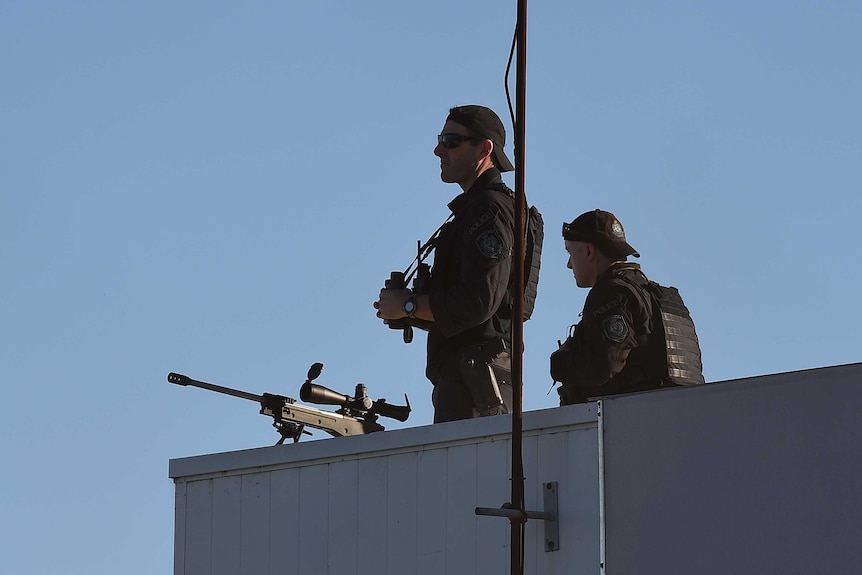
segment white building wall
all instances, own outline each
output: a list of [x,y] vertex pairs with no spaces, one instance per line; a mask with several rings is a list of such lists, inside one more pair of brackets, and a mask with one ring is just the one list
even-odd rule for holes
[[[527,510],[543,510],[543,483],[558,482],[560,551],[544,551],[544,522],[533,519],[526,524],[525,574],[685,575],[754,574],[808,575],[862,573],[862,424],[862,363],[609,398],[596,403],[525,413],[523,450]],[[503,518],[474,515],[475,507],[499,507],[510,498],[510,418],[496,417],[173,460],[169,471],[176,484],[175,575],[262,574],[344,575],[509,574],[509,522]]]
[[[176,483],[175,575],[260,574],[466,574],[507,574],[509,557],[509,522],[503,518],[474,515],[476,506],[497,508],[509,500],[511,471],[510,418],[498,417],[234,452],[171,461],[170,472]],[[543,510],[543,482],[559,482],[560,539],[568,542],[557,552],[544,552],[544,523],[533,519],[526,524],[525,572],[551,575],[569,573],[577,564],[587,572],[597,571],[599,554],[597,417],[594,404],[525,414],[523,445],[527,509]]]
[[807,575],[862,573],[862,365],[855,364],[759,377],[683,389],[608,398],[602,402],[603,454],[605,498],[606,568],[607,574],[658,573],[665,575],[697,575],[756,574]]

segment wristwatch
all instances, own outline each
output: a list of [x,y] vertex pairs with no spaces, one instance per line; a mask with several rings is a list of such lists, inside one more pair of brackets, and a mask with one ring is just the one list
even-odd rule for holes
[[405,302],[403,306],[403,310],[406,314],[408,318],[414,318],[417,309],[416,296],[410,296]]

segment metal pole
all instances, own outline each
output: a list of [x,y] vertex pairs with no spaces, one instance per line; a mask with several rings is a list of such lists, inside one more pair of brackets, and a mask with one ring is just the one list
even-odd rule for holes
[[552,521],[556,519],[556,514],[552,512],[538,511],[525,511],[517,509],[499,508],[481,508],[477,507],[475,511],[479,515],[503,517],[525,522],[528,519],[538,519]]
[[[523,380],[523,322],[524,300],[524,270],[526,215],[525,175],[526,60],[527,0],[518,0],[516,32],[516,109],[514,126],[515,180],[515,253],[519,256],[514,258],[514,320],[512,328],[512,365],[513,402],[512,425],[512,478],[510,507],[524,513],[524,477],[522,455],[522,402]],[[525,515],[510,519],[510,540],[511,544],[510,571],[512,575],[522,575],[523,552],[522,529],[526,520]]]

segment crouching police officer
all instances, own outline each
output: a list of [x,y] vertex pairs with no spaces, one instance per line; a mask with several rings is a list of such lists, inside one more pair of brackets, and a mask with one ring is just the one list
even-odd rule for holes
[[448,204],[453,216],[439,231],[431,274],[423,293],[417,294],[408,289],[383,289],[374,305],[378,317],[387,320],[410,319],[412,324],[428,330],[426,375],[433,385],[434,423],[510,412],[512,398],[509,345],[511,340],[511,300],[509,290],[512,271],[512,254],[514,242],[514,195],[502,180],[501,173],[515,169],[504,152],[505,130],[498,116],[490,108],[474,105],[451,107],[433,153],[440,159],[441,179],[447,183],[457,183],[463,191]]
[[558,390],[561,405],[584,402],[590,397],[655,389],[660,387],[703,383],[701,355],[696,333],[688,311],[675,288],[665,288],[647,278],[636,263],[627,261],[628,256],[640,257],[639,253],[627,242],[623,226],[612,213],[599,209],[582,214],[570,223],[564,223],[562,233],[569,256],[567,267],[572,269],[578,287],[590,287],[579,323],[570,327],[569,337],[550,357],[551,376],[562,384]]

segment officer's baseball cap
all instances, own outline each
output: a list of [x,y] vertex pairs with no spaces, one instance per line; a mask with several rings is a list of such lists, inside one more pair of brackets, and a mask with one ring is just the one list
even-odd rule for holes
[[478,137],[489,139],[494,144],[492,154],[494,163],[500,172],[513,171],[514,167],[503,150],[505,143],[505,129],[500,119],[492,109],[478,105],[465,105],[451,108],[446,121],[453,121],[465,127]]
[[617,218],[610,212],[597,209],[582,214],[570,223],[563,223],[562,235],[565,240],[586,242],[594,244],[605,255],[613,257],[624,257],[630,255],[640,258],[640,254],[626,241],[624,228]]

